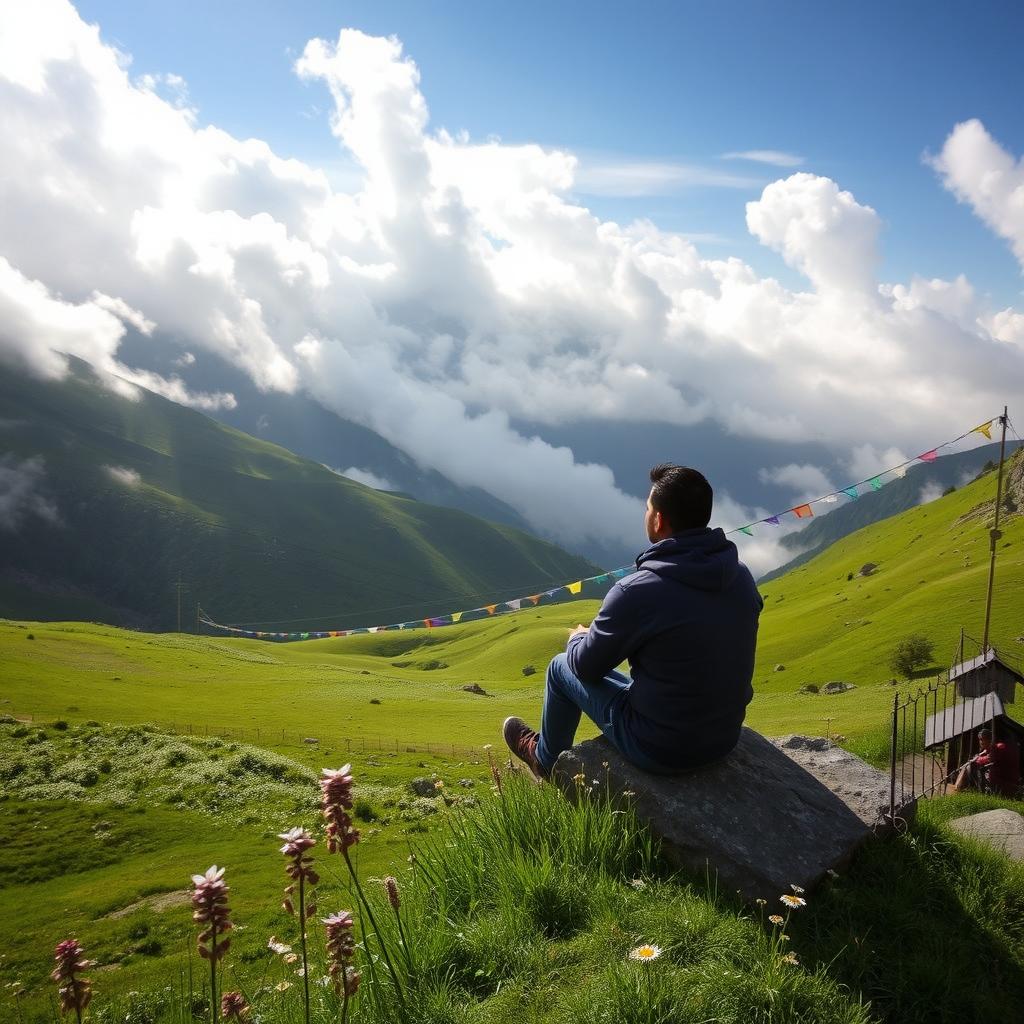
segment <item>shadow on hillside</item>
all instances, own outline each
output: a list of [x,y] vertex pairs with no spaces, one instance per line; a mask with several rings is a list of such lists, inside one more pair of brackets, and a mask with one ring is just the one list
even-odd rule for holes
[[897,677],[896,687],[900,692],[927,686],[938,678],[944,679],[947,669],[937,664],[912,671],[908,677]]
[[880,1019],[891,1022],[955,1022],[1016,1019],[1024,1002],[1024,884],[997,860],[979,861],[945,840],[934,826],[924,822],[907,835],[866,845],[846,875],[818,890],[809,902],[808,913],[793,927],[796,947],[803,948],[807,967],[823,967],[833,979],[862,994]]

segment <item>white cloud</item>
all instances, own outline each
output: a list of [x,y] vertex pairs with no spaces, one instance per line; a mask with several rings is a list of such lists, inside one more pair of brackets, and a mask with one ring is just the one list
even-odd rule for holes
[[804,157],[794,154],[777,150],[748,150],[746,151],[736,151],[723,154],[721,159],[744,160],[785,168],[799,167],[805,163]]
[[935,500],[943,495],[944,488],[937,482],[929,479],[920,489],[918,499],[918,504],[925,504]]
[[678,163],[651,161],[633,161],[620,159],[592,163],[586,162],[580,165],[574,177],[575,190],[585,195],[628,197],[670,195],[687,188],[706,187],[751,189],[764,183],[759,179],[710,168]]
[[375,474],[371,471],[355,467],[350,467],[345,470],[331,469],[337,474],[374,489],[385,491],[394,491],[398,488],[386,478]]
[[[330,408],[375,430],[418,462],[504,499],[541,532],[571,544],[583,537],[629,544],[639,539],[640,504],[619,489],[610,471],[514,427],[514,422],[554,425],[601,420],[685,425],[711,419],[735,435],[822,442],[872,475],[885,465],[886,448],[919,451],[1001,410],[1008,389],[1023,390],[1024,360],[1017,310],[992,313],[968,280],[888,283],[876,279],[880,215],[829,179],[801,172],[768,185],[746,211],[749,230],[807,278],[806,287],[788,288],[737,258],[711,259],[685,238],[644,221],[626,225],[603,221],[578,201],[588,167],[566,151],[472,139],[432,130],[417,70],[398,42],[345,29],[335,41],[311,40],[296,65],[314,93],[327,87],[343,173],[281,158],[259,139],[241,140],[201,123],[199,110],[130,75],[126,61],[61,0],[44,0],[0,9],[0,243],[0,356],[52,376],[63,372],[62,352],[74,352],[118,375],[186,401],[231,402],[231,396],[188,396],[181,381],[145,376],[117,359],[126,326],[156,325],[194,353],[211,350],[244,370],[262,390],[308,390]],[[679,166],[618,162],[609,178],[634,189],[680,187]]]
[[837,488],[826,473],[819,467],[811,464],[801,464],[791,463],[783,466],[761,469],[758,474],[763,482],[769,482],[791,488],[794,501],[804,502],[834,492]]
[[18,461],[12,454],[0,454],[0,529],[15,532],[27,518],[38,517],[51,524],[59,524],[60,520],[55,504],[43,493],[46,474],[43,458],[37,456]]
[[90,299],[77,304],[54,298],[42,282],[29,280],[4,258],[0,256],[0,360],[47,378],[60,378],[67,372],[67,355],[76,356],[92,364],[111,388],[128,397],[137,397],[130,385],[142,386],[179,403],[207,410],[236,407],[236,400],[228,393],[191,393],[178,377],[165,378],[149,371],[130,368],[116,360],[116,352],[125,333],[123,319],[127,319],[144,334],[150,333],[153,325],[122,300],[95,292]]
[[877,286],[874,272],[877,259],[876,246],[879,222],[874,209],[858,204],[850,192],[842,191],[832,180],[805,173],[798,173],[767,186],[759,200],[747,204],[747,225],[760,241],[780,252],[788,264],[804,273],[819,289],[839,292],[847,297],[872,294]]
[[884,471],[902,465],[912,457],[893,445],[882,450],[869,443],[854,447],[846,462],[850,480],[857,482],[870,479]]
[[973,119],[955,125],[938,156],[925,157],[940,175],[944,184],[960,201],[970,205],[976,214],[997,234],[1009,242],[1019,262],[1024,268],[1024,159],[1015,160],[989,133],[979,120]]
[[114,481],[124,486],[131,488],[135,488],[139,486],[142,481],[139,473],[132,469],[120,466],[106,465],[103,468]]

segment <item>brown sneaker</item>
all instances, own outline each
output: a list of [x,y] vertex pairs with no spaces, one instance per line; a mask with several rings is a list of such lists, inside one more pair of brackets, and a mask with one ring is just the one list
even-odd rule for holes
[[513,716],[506,719],[503,725],[503,736],[506,743],[512,753],[527,765],[533,775],[538,779],[546,779],[549,774],[540,764],[536,754],[539,737],[538,733],[530,728],[521,718]]

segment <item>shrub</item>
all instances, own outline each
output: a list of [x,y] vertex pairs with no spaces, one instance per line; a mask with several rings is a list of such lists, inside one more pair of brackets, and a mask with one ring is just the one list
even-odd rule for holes
[[57,720],[52,723],[52,728],[59,731],[66,731],[68,728],[68,722],[64,720]]
[[899,640],[892,650],[889,661],[889,667],[908,681],[917,669],[929,664],[933,658],[934,644],[926,637],[920,634],[911,634]]
[[370,801],[364,797],[358,797],[354,803],[354,816],[358,819],[365,822],[371,822],[377,820],[378,816],[376,811]]

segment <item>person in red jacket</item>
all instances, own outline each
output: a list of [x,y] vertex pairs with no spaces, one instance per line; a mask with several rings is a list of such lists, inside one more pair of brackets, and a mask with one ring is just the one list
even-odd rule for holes
[[1021,782],[1019,747],[1014,740],[993,742],[991,730],[984,728],[978,732],[979,751],[961,771],[953,788],[956,793],[971,786],[982,788],[994,794],[1012,798],[1018,796]]

